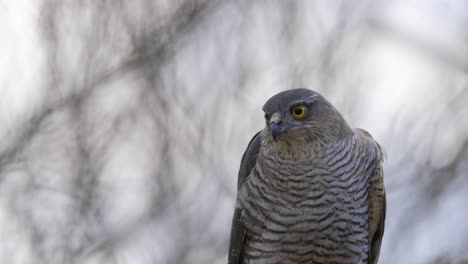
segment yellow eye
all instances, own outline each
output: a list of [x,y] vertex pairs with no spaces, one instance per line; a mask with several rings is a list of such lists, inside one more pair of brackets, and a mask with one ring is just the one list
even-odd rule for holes
[[291,116],[296,119],[298,120],[302,118],[306,115],[307,111],[307,107],[303,105],[299,105],[291,108]]
[[269,121],[269,117],[268,114],[265,113],[264,116],[265,121],[268,122]]

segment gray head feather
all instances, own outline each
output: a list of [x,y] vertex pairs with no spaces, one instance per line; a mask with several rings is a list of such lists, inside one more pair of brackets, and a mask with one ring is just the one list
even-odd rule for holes
[[[314,91],[302,88],[298,88],[280,92],[269,99],[262,108],[266,116],[266,126],[262,134],[266,144],[297,147],[297,143],[316,143],[322,145],[332,141],[338,140],[353,134],[355,132],[348,125],[336,108],[322,96]],[[305,106],[307,110],[305,115],[299,119],[293,117],[291,112],[294,107],[299,105]]]
[[317,100],[325,100],[321,95],[311,90],[303,88],[292,89],[283,91],[271,97],[264,105],[262,109],[265,113],[273,113],[279,111],[281,111],[298,103],[304,102],[308,102],[312,103]]

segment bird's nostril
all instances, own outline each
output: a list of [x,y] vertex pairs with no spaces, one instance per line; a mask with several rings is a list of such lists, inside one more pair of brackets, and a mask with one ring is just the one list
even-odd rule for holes
[[270,124],[275,124],[279,125],[282,124],[282,119],[280,118],[276,118],[278,117],[270,119]]
[[280,114],[279,113],[275,113],[271,116],[270,121],[270,123],[273,124],[281,124],[282,119]]

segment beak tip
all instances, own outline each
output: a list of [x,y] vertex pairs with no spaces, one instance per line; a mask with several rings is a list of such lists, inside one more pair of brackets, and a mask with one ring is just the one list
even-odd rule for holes
[[283,132],[281,127],[276,124],[272,124],[271,127],[271,134],[274,141],[277,142],[278,138],[280,137]]

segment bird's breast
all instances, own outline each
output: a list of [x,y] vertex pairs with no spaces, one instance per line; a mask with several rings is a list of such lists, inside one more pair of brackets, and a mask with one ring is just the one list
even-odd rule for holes
[[293,161],[273,159],[268,159],[260,157],[254,170],[246,183],[239,192],[239,201],[244,211],[245,223],[251,234],[246,245],[250,253],[268,257],[273,262],[287,262],[291,260],[298,262],[313,259],[315,263],[330,263],[331,258],[336,258],[337,263],[360,263],[367,255],[367,194],[353,177],[360,170],[349,166],[339,166],[335,168],[329,164],[315,160],[301,161]]

